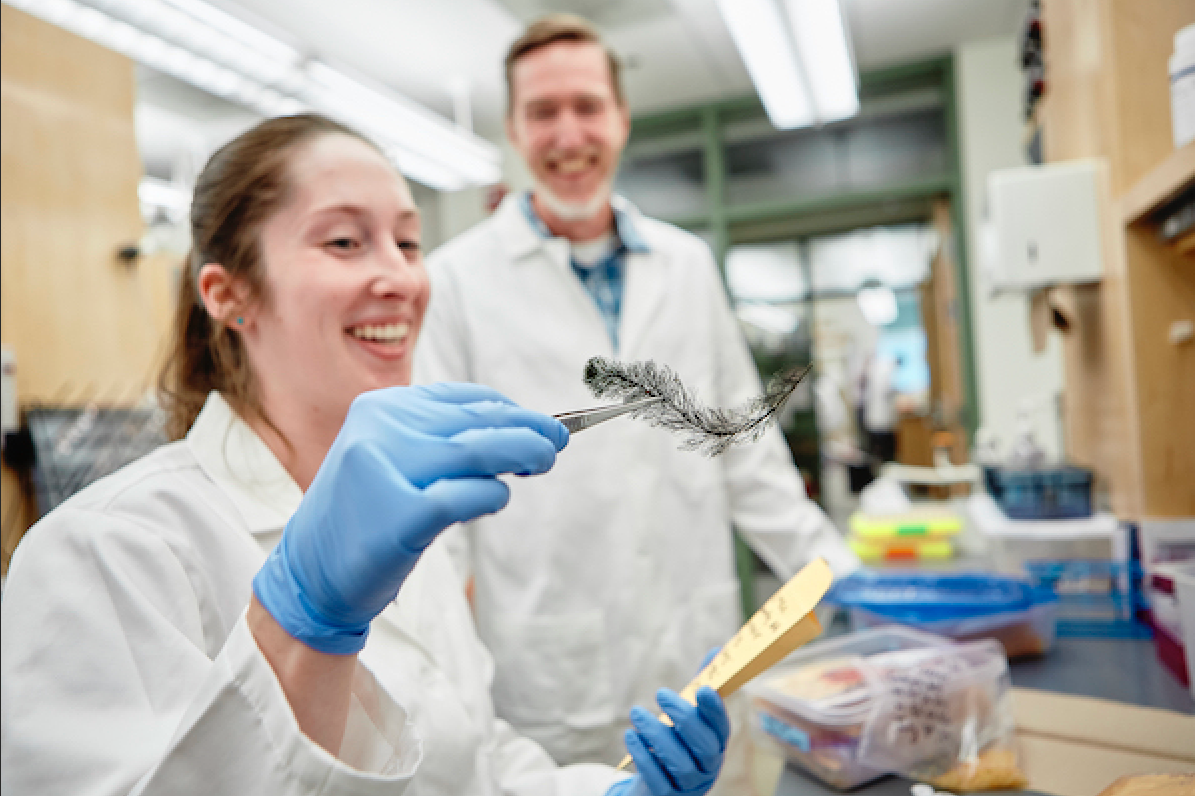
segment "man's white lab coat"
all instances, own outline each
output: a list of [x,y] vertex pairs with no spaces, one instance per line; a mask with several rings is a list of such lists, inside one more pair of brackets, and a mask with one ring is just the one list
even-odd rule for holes
[[[473,522],[452,542],[458,557],[475,577],[477,628],[495,658],[494,700],[500,716],[543,744],[558,761],[616,760],[622,755],[621,730],[632,703],[654,707],[654,691],[661,686],[680,688],[695,674],[706,650],[727,641],[742,621],[731,531],[733,522],[768,565],[783,578],[817,555],[842,572],[856,563],[825,514],[808,499],[781,433],[773,427],[759,443],[737,447],[714,459],[677,449],[681,438],[638,421],[619,418],[574,436],[550,473],[539,479],[512,479],[512,502],[505,512]],[[627,253],[619,352],[615,352],[595,303],[572,271],[567,240],[540,238],[512,194],[491,218],[442,247],[429,258],[432,295],[416,355],[416,381],[458,380],[490,385],[527,407],[553,414],[597,405],[581,379],[587,359],[596,355],[666,364],[702,399],[717,406],[735,406],[758,395],[760,382],[708,248],[698,237],[643,216],[619,199],[651,253]]]
[[253,577],[301,500],[301,491],[261,440],[213,393],[187,439],[165,447],[78,494],[31,530],[14,555],[3,600],[2,679],[2,780],[4,793],[69,794],[498,794],[601,794],[619,777],[610,769],[591,765],[559,770],[540,747],[495,718],[490,696],[492,660],[478,640],[448,554],[434,542],[408,577],[397,600],[375,621],[359,667],[350,722],[338,760],[302,735],[277,680],[244,622]]

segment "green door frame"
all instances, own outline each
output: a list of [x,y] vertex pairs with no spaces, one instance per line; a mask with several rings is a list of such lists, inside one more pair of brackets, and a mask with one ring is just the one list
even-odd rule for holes
[[[736,98],[634,118],[631,140],[642,140],[700,129],[703,135],[703,158],[707,212],[667,220],[686,229],[708,228],[712,236],[714,255],[724,276],[726,255],[734,239],[734,230],[754,226],[758,237],[773,228],[777,237],[797,237],[779,230],[804,223],[800,236],[843,229],[833,218],[844,215],[862,218],[879,207],[902,207],[906,216],[940,196],[948,199],[954,236],[941,244],[951,247],[956,268],[957,304],[964,397],[961,421],[970,439],[979,423],[970,274],[968,266],[965,194],[963,189],[954,62],[952,54],[898,66],[860,72],[860,99],[865,100],[933,86],[941,91],[947,150],[947,172],[874,190],[845,192],[808,199],[729,205],[726,196],[727,177],[724,133],[727,123],[765,117],[765,112],[756,96]],[[736,565],[742,589],[742,605],[745,618],[754,612],[754,555],[736,532],[735,537]]]

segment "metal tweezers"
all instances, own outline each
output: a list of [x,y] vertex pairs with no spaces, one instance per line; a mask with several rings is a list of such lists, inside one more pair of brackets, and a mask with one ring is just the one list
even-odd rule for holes
[[628,403],[585,410],[562,413],[554,416],[572,433],[576,433],[605,421],[664,400],[658,396],[639,400]]

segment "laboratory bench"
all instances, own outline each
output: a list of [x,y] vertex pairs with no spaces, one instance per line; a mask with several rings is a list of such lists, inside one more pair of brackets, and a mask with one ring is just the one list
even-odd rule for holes
[[[1064,637],[1058,639],[1049,654],[1040,657],[1009,662],[1013,686],[1106,699],[1141,706],[1167,709],[1187,714],[1195,714],[1195,698],[1159,663],[1152,639],[1088,638]],[[784,766],[773,796],[816,796],[842,793],[791,766]],[[909,796],[912,781],[896,776],[889,776],[849,791],[860,796]],[[837,621],[831,629],[831,633],[843,632],[845,628]],[[989,794],[1010,793],[1006,791],[988,791]]]
[[[1165,709],[1187,716],[1195,715],[1195,698],[1159,661],[1153,638],[1061,635],[1046,655],[1014,659],[1008,664],[1013,687],[1083,697],[1091,697],[1134,706]],[[872,570],[915,570],[944,572],[991,572],[997,569],[991,542],[975,528],[969,514],[960,509],[966,519],[962,530],[955,539],[956,555],[945,561],[912,563],[904,561],[866,565]],[[842,793],[792,765],[783,765],[773,796],[812,796]],[[866,796],[908,796],[913,781],[897,776],[888,776],[848,791]],[[770,573],[757,573],[753,591],[760,605],[780,584]],[[850,631],[845,610],[836,610],[823,637],[833,637]],[[857,503],[852,499],[837,507],[845,528]]]

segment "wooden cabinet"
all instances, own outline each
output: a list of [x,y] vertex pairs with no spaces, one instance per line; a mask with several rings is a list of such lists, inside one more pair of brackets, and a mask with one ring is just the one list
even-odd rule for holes
[[[142,172],[134,128],[135,74],[128,58],[5,5],[0,10],[3,43],[0,82],[2,88],[3,174],[0,208],[3,230],[0,263],[2,305],[0,340],[16,353],[18,395],[21,403],[83,404],[91,401],[127,405],[138,401],[153,384],[172,306],[169,271],[158,261],[122,266],[115,256],[119,246],[137,241],[144,231],[136,193]],[[4,467],[2,482],[3,535],[0,539],[0,562],[3,566],[34,515],[14,474]]]
[[1113,510],[1124,519],[1195,516],[1195,341],[1172,340],[1174,325],[1195,320],[1195,256],[1158,240],[1158,214],[1170,200],[1195,184],[1195,142],[1176,152],[1171,135],[1168,59],[1173,50],[1174,33],[1195,20],[1195,0],[1043,0],[1042,16],[1045,45],[1047,93],[1040,108],[1046,160],[1103,157],[1107,163],[1112,201],[1104,229],[1105,277],[1099,284],[1055,288],[1053,301],[1068,313],[1071,327],[1063,335],[1065,382],[1064,422],[1069,457],[1094,469],[1111,494]]

